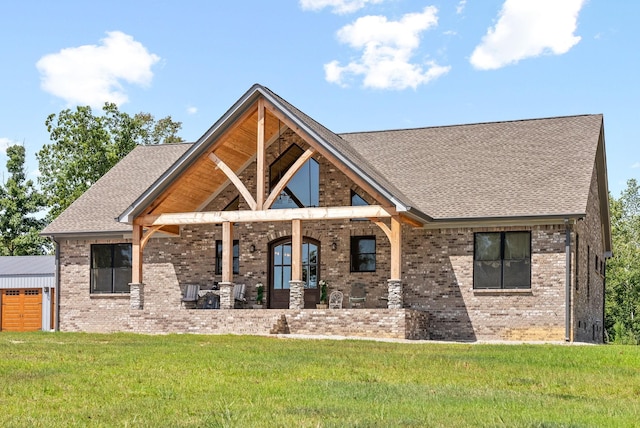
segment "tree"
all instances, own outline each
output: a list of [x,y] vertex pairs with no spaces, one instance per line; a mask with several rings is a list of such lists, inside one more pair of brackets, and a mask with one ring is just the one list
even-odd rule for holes
[[138,145],[183,142],[177,134],[181,127],[181,122],[175,122],[168,116],[157,121],[149,113],[139,113],[132,116],[124,112],[120,112],[114,103],[105,103],[102,115],[94,115],[89,106],[78,106],[75,111],[68,109],[62,110],[58,115],[54,114],[49,115],[45,123],[52,143],[44,146],[36,155],[39,162],[40,176],[39,181],[49,207],[49,220],[54,219],[112,167]]
[[47,240],[38,234],[45,225],[45,220],[33,216],[45,208],[44,198],[41,193],[37,191],[32,180],[27,180],[24,167],[25,159],[25,148],[20,145],[14,145],[7,148],[7,168],[9,175],[7,182],[0,186],[0,254],[12,256],[45,254],[51,248]]
[[606,325],[610,340],[617,342],[639,344],[640,338],[640,186],[634,178],[627,181],[627,187],[621,194],[620,199],[610,198],[610,208],[614,256],[607,264],[607,284],[605,308],[606,316]]

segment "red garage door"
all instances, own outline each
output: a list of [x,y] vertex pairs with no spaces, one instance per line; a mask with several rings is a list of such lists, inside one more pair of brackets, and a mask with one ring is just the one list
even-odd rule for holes
[[42,329],[42,293],[40,289],[7,289],[2,291],[1,329],[4,331],[35,331]]

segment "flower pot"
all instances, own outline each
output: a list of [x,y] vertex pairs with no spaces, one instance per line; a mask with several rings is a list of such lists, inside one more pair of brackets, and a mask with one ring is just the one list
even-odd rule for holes
[[316,304],[316,309],[327,309],[328,307],[328,305],[326,304]]

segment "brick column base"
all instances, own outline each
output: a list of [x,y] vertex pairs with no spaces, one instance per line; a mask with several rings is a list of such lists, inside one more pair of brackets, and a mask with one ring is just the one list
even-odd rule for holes
[[144,306],[144,283],[129,283],[130,291],[130,309],[138,310],[142,310]]
[[231,282],[219,282],[220,309],[234,309],[234,302],[233,289],[235,284]]
[[401,309],[403,306],[403,300],[402,281],[398,279],[390,279],[387,281],[388,285],[388,309]]
[[290,298],[289,309],[304,309],[304,286],[305,282],[301,281],[291,280],[289,284],[290,284]]

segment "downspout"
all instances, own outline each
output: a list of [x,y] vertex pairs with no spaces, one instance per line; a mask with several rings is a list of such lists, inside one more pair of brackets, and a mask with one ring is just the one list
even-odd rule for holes
[[603,322],[602,326],[601,343],[606,343],[605,340],[605,322],[606,312],[605,308],[606,304],[605,305],[606,297],[606,283],[607,278],[606,271],[607,271],[606,266],[608,258],[606,254],[605,255],[604,265],[603,287],[603,295],[602,314],[602,318],[601,318]]
[[602,319],[603,323],[602,328],[602,343],[606,343],[608,340],[608,336],[606,332],[605,325],[606,310],[605,305],[607,289],[607,263],[609,259],[613,257],[613,251],[607,251],[604,254],[605,261],[604,259],[605,266],[604,267],[603,290],[603,294],[602,315]]
[[570,343],[571,339],[571,293],[572,289],[571,284],[571,232],[568,218],[564,218],[564,222],[566,227],[565,234],[566,267],[565,265],[566,274],[565,295],[565,341]]
[[55,298],[55,316],[54,331],[59,332],[60,307],[59,302],[60,304],[60,245],[58,241],[52,236],[51,238],[55,245],[55,281],[56,285]]

